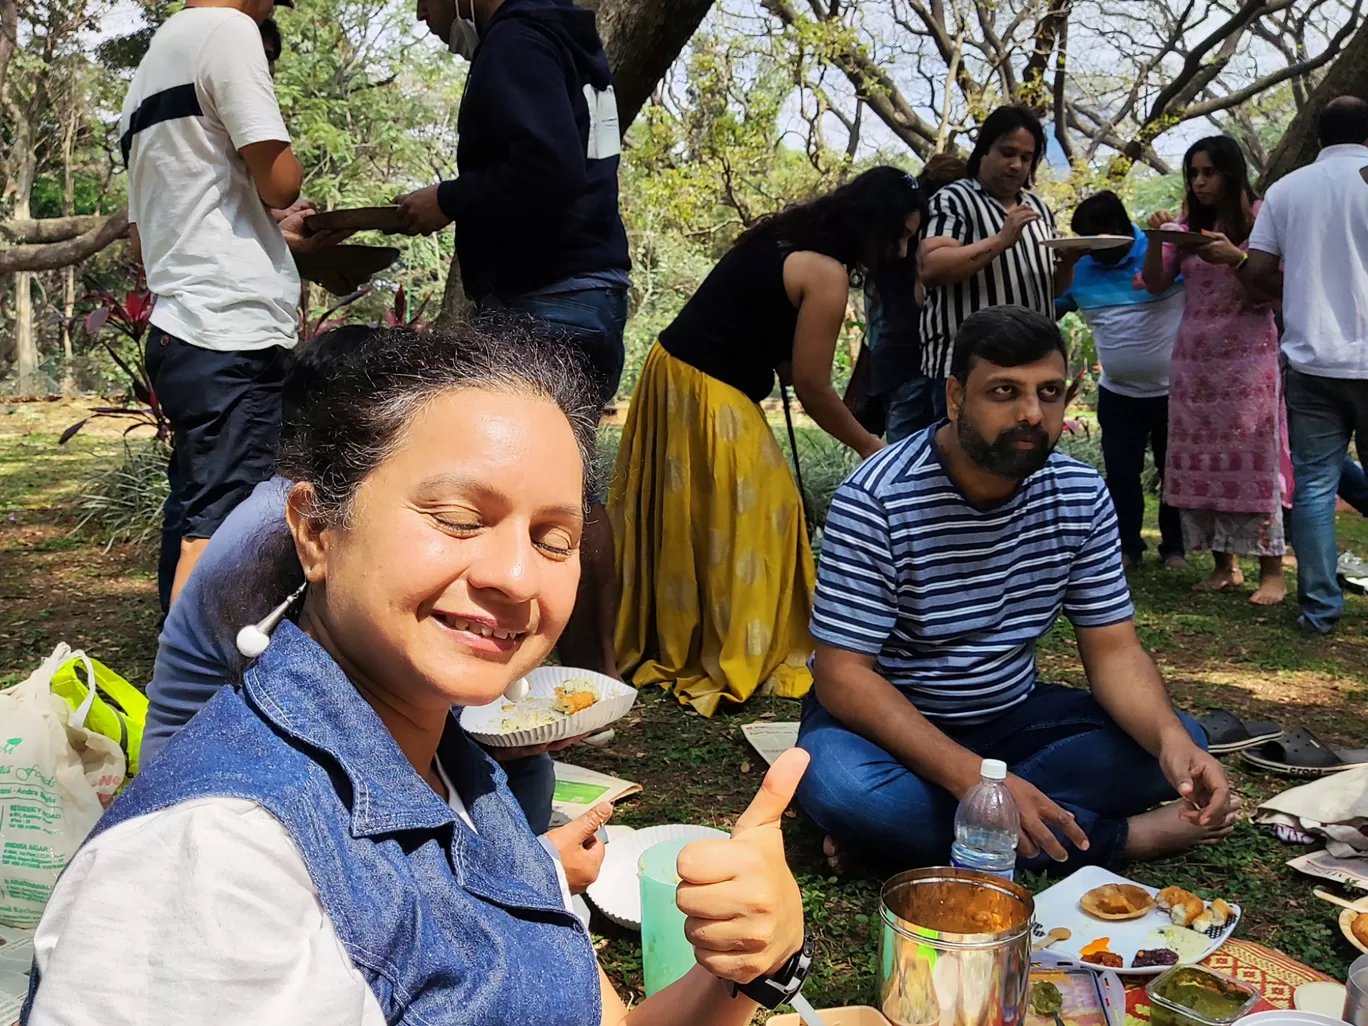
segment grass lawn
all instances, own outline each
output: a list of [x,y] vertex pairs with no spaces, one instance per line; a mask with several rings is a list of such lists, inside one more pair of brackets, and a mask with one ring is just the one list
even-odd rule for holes
[[[125,545],[110,547],[72,534],[73,508],[88,477],[120,456],[117,436],[84,434],[60,449],[55,437],[74,416],[33,403],[0,409],[0,686],[22,679],[61,639],[87,650],[137,683],[150,675],[158,620],[153,552]],[[1210,569],[1209,557],[1197,556],[1190,571],[1174,574],[1148,563],[1132,577],[1141,638],[1155,656],[1179,704],[1192,712],[1223,706],[1245,717],[1309,727],[1336,743],[1361,747],[1368,739],[1368,601],[1351,596],[1342,628],[1331,638],[1306,638],[1297,631],[1292,601],[1270,611],[1250,606],[1244,594],[1197,595],[1189,587]],[[574,761],[642,782],[645,792],[622,803],[617,821],[638,826],[671,821],[727,826],[744,808],[760,782],[764,764],[744,741],[739,726],[755,718],[797,719],[797,703],[773,698],[756,699],[742,712],[704,720],[659,691],[646,692],[609,747],[576,751]],[[1284,861],[1299,852],[1279,844],[1271,833],[1243,823],[1227,843],[1176,860],[1132,867],[1132,876],[1155,885],[1177,884],[1240,902],[1246,911],[1240,935],[1273,946],[1340,978],[1356,953],[1338,933],[1335,911],[1311,896],[1316,882],[1285,868]],[[864,1002],[871,999],[875,961],[878,879],[832,878],[824,872],[818,832],[801,814],[791,810],[787,824],[789,850],[824,957],[806,993],[817,1006]],[[596,920],[601,958],[615,982],[628,997],[641,986],[639,938]],[[1083,684],[1071,629],[1063,623],[1040,646],[1040,663],[1045,679]],[[1248,806],[1290,785],[1278,778],[1246,772],[1233,760],[1228,765]],[[1368,522],[1354,514],[1340,514],[1341,545],[1368,555]]]

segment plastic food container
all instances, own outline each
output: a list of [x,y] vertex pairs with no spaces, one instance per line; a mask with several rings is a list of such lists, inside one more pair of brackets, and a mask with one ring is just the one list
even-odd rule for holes
[[1256,990],[1225,975],[1198,965],[1176,966],[1153,979],[1145,988],[1151,1004],[1151,1026],[1228,1026],[1247,1014],[1261,998]]
[[[868,1006],[846,1006],[846,1007],[818,1010],[827,1026],[890,1026],[889,1021],[875,1008]],[[768,1019],[768,1026],[803,1026],[801,1019],[797,1014],[785,1014]]]

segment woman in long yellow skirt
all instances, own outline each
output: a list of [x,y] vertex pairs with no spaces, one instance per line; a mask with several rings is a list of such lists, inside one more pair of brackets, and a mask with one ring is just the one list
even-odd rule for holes
[[800,697],[811,687],[809,619],[816,574],[797,487],[759,403],[772,392],[776,372],[790,377],[805,411],[818,426],[866,457],[885,444],[860,426],[831,386],[830,373],[854,274],[872,270],[883,260],[903,255],[926,207],[915,180],[897,168],[874,168],[826,196],[768,218],[743,234],[652,348],[644,364],[623,432],[608,502],[622,599],[615,638],[620,669],[636,686],[661,685],[708,717],[724,702],[742,704],[767,680],[782,697]]

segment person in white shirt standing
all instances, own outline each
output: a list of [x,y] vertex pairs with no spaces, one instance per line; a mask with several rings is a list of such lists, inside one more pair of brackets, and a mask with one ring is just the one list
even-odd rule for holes
[[[1250,238],[1248,258],[1230,246],[1227,255],[1248,290],[1265,298],[1282,297],[1285,327],[1281,348],[1287,363],[1286,400],[1295,483],[1292,518],[1293,542],[1298,560],[1298,594],[1302,629],[1313,634],[1332,632],[1343,612],[1343,593],[1336,579],[1335,500],[1347,448],[1355,435],[1361,460],[1368,450],[1368,101],[1344,96],[1330,102],[1319,117],[1318,134],[1322,148],[1316,161],[1276,182],[1267,193]],[[1295,269],[1284,278],[1280,267]]]
[[271,14],[276,0],[189,0],[184,10],[168,19],[155,34],[126,96],[120,126],[122,155],[128,169],[130,231],[156,301],[145,351],[148,378],[174,432],[165,531],[181,537],[179,559],[163,603],[174,600],[210,535],[239,501],[271,474],[280,427],[280,389],[287,353],[295,344],[300,281],[290,250],[310,251],[338,240],[335,236],[306,236],[303,222],[312,205],[298,202],[302,174],[277,104],[259,27]]

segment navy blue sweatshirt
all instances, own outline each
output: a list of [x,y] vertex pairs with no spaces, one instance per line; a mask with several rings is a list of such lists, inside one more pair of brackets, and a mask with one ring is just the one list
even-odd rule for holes
[[505,0],[487,25],[469,72],[458,120],[458,178],[440,184],[437,197],[444,212],[455,221],[457,254],[466,293],[476,300],[490,294],[505,297],[536,290],[573,276],[631,268],[626,234],[618,209],[619,142],[611,72],[591,12],[575,7],[570,0]]

